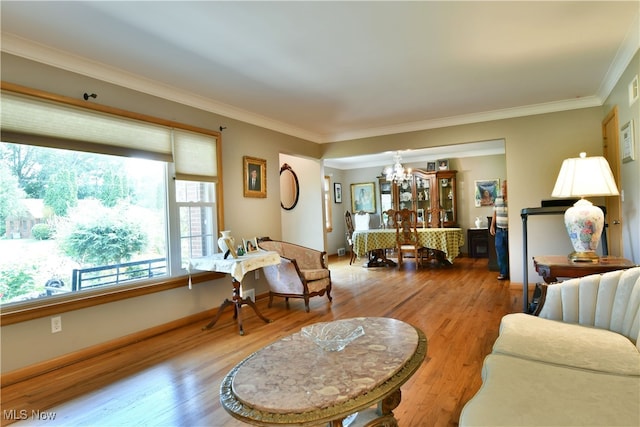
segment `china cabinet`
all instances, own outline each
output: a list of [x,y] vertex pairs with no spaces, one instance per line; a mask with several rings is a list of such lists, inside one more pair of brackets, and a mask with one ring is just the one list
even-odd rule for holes
[[419,169],[414,169],[410,180],[403,181],[397,184],[386,181],[384,177],[379,177],[381,204],[381,211],[392,209],[398,210],[406,208],[417,211],[419,226],[430,227],[457,227],[457,194],[456,179],[457,171],[450,170],[429,172]]

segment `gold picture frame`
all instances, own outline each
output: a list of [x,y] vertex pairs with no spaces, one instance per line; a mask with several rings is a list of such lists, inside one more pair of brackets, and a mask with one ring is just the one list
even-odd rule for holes
[[243,181],[244,197],[261,198],[267,198],[266,183],[266,160],[247,156],[243,156]]
[[371,183],[363,183],[351,184],[351,197],[352,211],[353,213],[360,212],[376,213],[375,185],[372,181]]

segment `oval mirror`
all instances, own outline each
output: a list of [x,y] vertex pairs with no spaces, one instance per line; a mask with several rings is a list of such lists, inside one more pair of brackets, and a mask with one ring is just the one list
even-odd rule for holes
[[281,205],[284,210],[292,210],[296,205],[299,198],[299,184],[297,176],[290,166],[286,163],[282,165],[280,172],[280,183]]

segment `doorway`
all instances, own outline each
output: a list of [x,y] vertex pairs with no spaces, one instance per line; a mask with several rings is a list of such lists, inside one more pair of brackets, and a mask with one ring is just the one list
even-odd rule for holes
[[[607,160],[611,168],[615,181],[619,189],[620,183],[620,168],[619,127],[618,112],[617,107],[614,107],[605,118],[602,123],[603,151],[603,155]],[[608,243],[609,255],[618,257],[622,257],[623,252],[622,237],[622,217],[621,196],[610,196],[605,198],[607,235]]]

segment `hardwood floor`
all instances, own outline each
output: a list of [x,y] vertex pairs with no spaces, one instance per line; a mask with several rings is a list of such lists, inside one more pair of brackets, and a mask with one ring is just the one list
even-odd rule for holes
[[[367,316],[393,317],[407,322],[423,330],[428,340],[427,357],[419,370],[402,388],[402,402],[394,412],[400,426],[457,426],[461,409],[481,385],[480,371],[483,359],[489,353],[498,333],[500,318],[505,314],[521,310],[521,290],[509,290],[509,283],[496,281],[496,272],[487,271],[487,259],[458,258],[452,267],[428,267],[417,271],[413,262],[405,262],[402,268],[362,268],[362,259],[349,267],[348,257],[332,258],[330,262],[333,286],[333,304],[324,297],[311,299],[311,313],[305,313],[302,300],[290,300],[291,310],[286,310],[283,299],[276,299],[272,308],[267,308],[267,299],[259,299],[257,304],[261,312],[274,321],[266,325],[248,308],[243,310],[245,336],[239,336],[229,308],[211,331],[201,331],[202,323],[193,324],[27,381],[5,387],[2,391],[2,425],[12,424],[12,420],[26,413],[28,420],[13,425],[78,426],[82,425],[101,426],[234,426],[243,425],[225,412],[219,401],[220,381],[239,361],[271,342],[297,331],[306,324],[348,317]],[[39,412],[41,420],[31,418]]]

